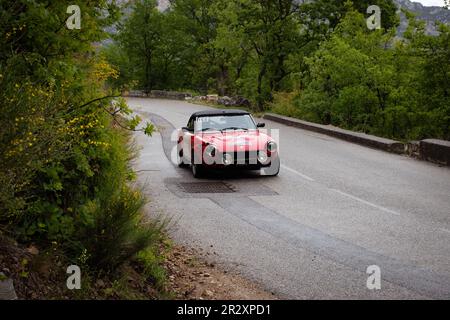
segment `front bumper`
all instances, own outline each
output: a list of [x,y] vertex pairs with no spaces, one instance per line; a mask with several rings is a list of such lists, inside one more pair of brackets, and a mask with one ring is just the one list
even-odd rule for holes
[[263,167],[267,167],[271,165],[272,160],[278,156],[274,153],[267,155],[267,156],[265,161],[261,161],[258,156],[260,151],[246,151],[244,152],[232,152],[220,153],[214,157],[215,160],[212,164],[211,161],[206,161],[204,164],[208,166],[215,167],[246,167],[258,169]]

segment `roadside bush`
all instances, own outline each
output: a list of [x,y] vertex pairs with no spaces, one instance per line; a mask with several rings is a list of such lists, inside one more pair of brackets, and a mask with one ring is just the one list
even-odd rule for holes
[[298,108],[296,105],[297,102],[296,99],[298,97],[298,93],[294,92],[291,93],[285,92],[274,93],[274,101],[268,104],[269,109],[274,112],[283,115],[293,117],[300,117],[300,113]]
[[[143,220],[143,206],[145,202],[139,190],[131,186],[134,175],[129,163],[135,153],[129,146],[130,135],[125,130],[113,125],[115,120],[98,107],[67,115],[61,105],[65,97],[56,89],[33,86],[23,83],[17,86],[5,76],[5,81],[0,81],[0,97],[4,100],[1,121],[4,125],[0,130],[0,157],[3,165],[0,169],[0,180],[2,187],[0,193],[0,220],[10,234],[22,241],[39,243],[42,247],[54,242],[74,261],[84,264],[93,270],[113,270],[119,265],[158,240],[163,224]],[[121,119],[124,125],[127,120]]]
[[80,238],[84,250],[81,254],[86,257],[87,264],[92,270],[112,271],[137,254],[148,247],[156,244],[161,239],[162,229],[164,224],[157,221],[150,221],[144,218],[143,211],[144,200],[139,192],[127,186],[123,186],[122,189],[117,191],[115,195],[108,196],[106,201],[100,199],[96,203],[96,207],[93,224],[85,230]]
[[[44,251],[49,248],[62,252],[69,261],[76,263],[94,273],[108,272],[115,269],[135,255],[158,241],[164,224],[146,217],[143,208],[145,201],[139,189],[133,186],[134,173],[129,164],[136,152],[131,148],[129,131],[136,130],[139,118],[124,119],[130,112],[122,100],[113,105],[113,97],[118,94],[104,86],[107,80],[119,75],[91,45],[104,37],[103,28],[114,20],[116,7],[107,1],[101,1],[94,5],[88,1],[79,1],[83,14],[83,23],[90,26],[77,31],[70,31],[62,27],[67,17],[65,2],[29,1],[6,1],[0,2],[0,130],[0,229],[12,237],[26,244],[33,243]],[[148,126],[142,131],[151,135],[152,126]]]
[[140,251],[137,255],[137,262],[142,266],[144,275],[149,278],[149,279],[157,290],[163,291],[166,283],[167,277],[167,271],[161,266],[164,260],[164,256],[161,255],[161,249],[158,247],[152,246],[154,247],[149,246],[147,249]]
[[[25,214],[28,209],[39,206],[39,195],[34,192],[39,189],[39,194],[51,192],[51,189],[60,189],[61,185],[57,178],[55,164],[61,161],[66,156],[70,142],[62,131],[64,122],[58,109],[62,102],[62,96],[51,86],[37,85],[26,79],[17,79],[9,68],[0,67],[0,97],[1,103],[0,124],[0,160],[2,164],[0,171],[0,182],[3,186],[0,190],[0,223],[19,226],[23,222],[33,220],[33,213],[34,209]],[[24,236],[29,231],[21,230]],[[43,177],[48,174],[49,180]]]
[[156,217],[150,218],[145,216],[144,211],[145,200],[140,190],[133,186],[134,173],[130,166],[130,162],[136,153],[129,144],[130,134],[121,128],[116,128],[109,132],[109,150],[100,161],[103,169],[95,178],[96,193],[94,198],[81,207],[81,211],[88,217],[92,217],[91,221],[85,225],[78,237],[83,249],[82,255],[92,270],[113,271],[123,263],[131,258],[141,251],[156,244],[160,240],[165,223]]

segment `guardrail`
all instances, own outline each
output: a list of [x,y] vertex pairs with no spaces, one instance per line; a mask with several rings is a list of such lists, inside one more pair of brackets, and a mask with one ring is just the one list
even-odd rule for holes
[[397,154],[405,154],[405,144],[394,140],[378,137],[362,133],[346,130],[332,126],[326,125],[322,125],[284,116],[268,113],[264,115],[264,119],[275,121],[283,124],[324,134],[345,140],[351,142]]
[[420,157],[424,160],[434,162],[446,166],[450,166],[450,141],[441,140],[433,139],[426,139],[419,142]]
[[131,91],[123,92],[122,95],[126,97],[133,97],[152,98],[167,99],[180,100],[184,100],[187,98],[192,98],[192,95],[190,93],[178,92],[174,91],[152,90],[148,93],[144,91],[140,90],[133,90]]
[[434,139],[429,139],[411,142],[406,144],[402,142],[357,132],[346,130],[328,125],[323,125],[309,122],[293,118],[270,113],[266,113],[263,118],[287,125],[331,136],[351,142],[377,149],[397,154],[404,154],[441,165],[450,166],[450,141]]

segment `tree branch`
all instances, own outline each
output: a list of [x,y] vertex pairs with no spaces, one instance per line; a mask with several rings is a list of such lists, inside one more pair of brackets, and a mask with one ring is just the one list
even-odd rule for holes
[[106,96],[99,98],[94,99],[76,108],[79,109],[80,109],[86,106],[95,102],[111,98],[117,98],[122,96],[120,95],[108,95],[110,96]]

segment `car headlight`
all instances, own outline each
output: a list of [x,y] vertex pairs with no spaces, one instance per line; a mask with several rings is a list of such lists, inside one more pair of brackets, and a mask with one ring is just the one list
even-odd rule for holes
[[213,145],[209,145],[205,148],[205,152],[206,156],[210,157],[214,157],[216,153],[216,147]]
[[233,156],[230,154],[227,153],[223,154],[223,164],[226,165],[231,165],[233,162]]
[[273,141],[269,141],[267,144],[267,149],[269,152],[273,152],[277,150],[277,144]]
[[261,163],[266,163],[268,159],[268,156],[266,152],[264,151],[259,151],[258,154],[258,161]]

